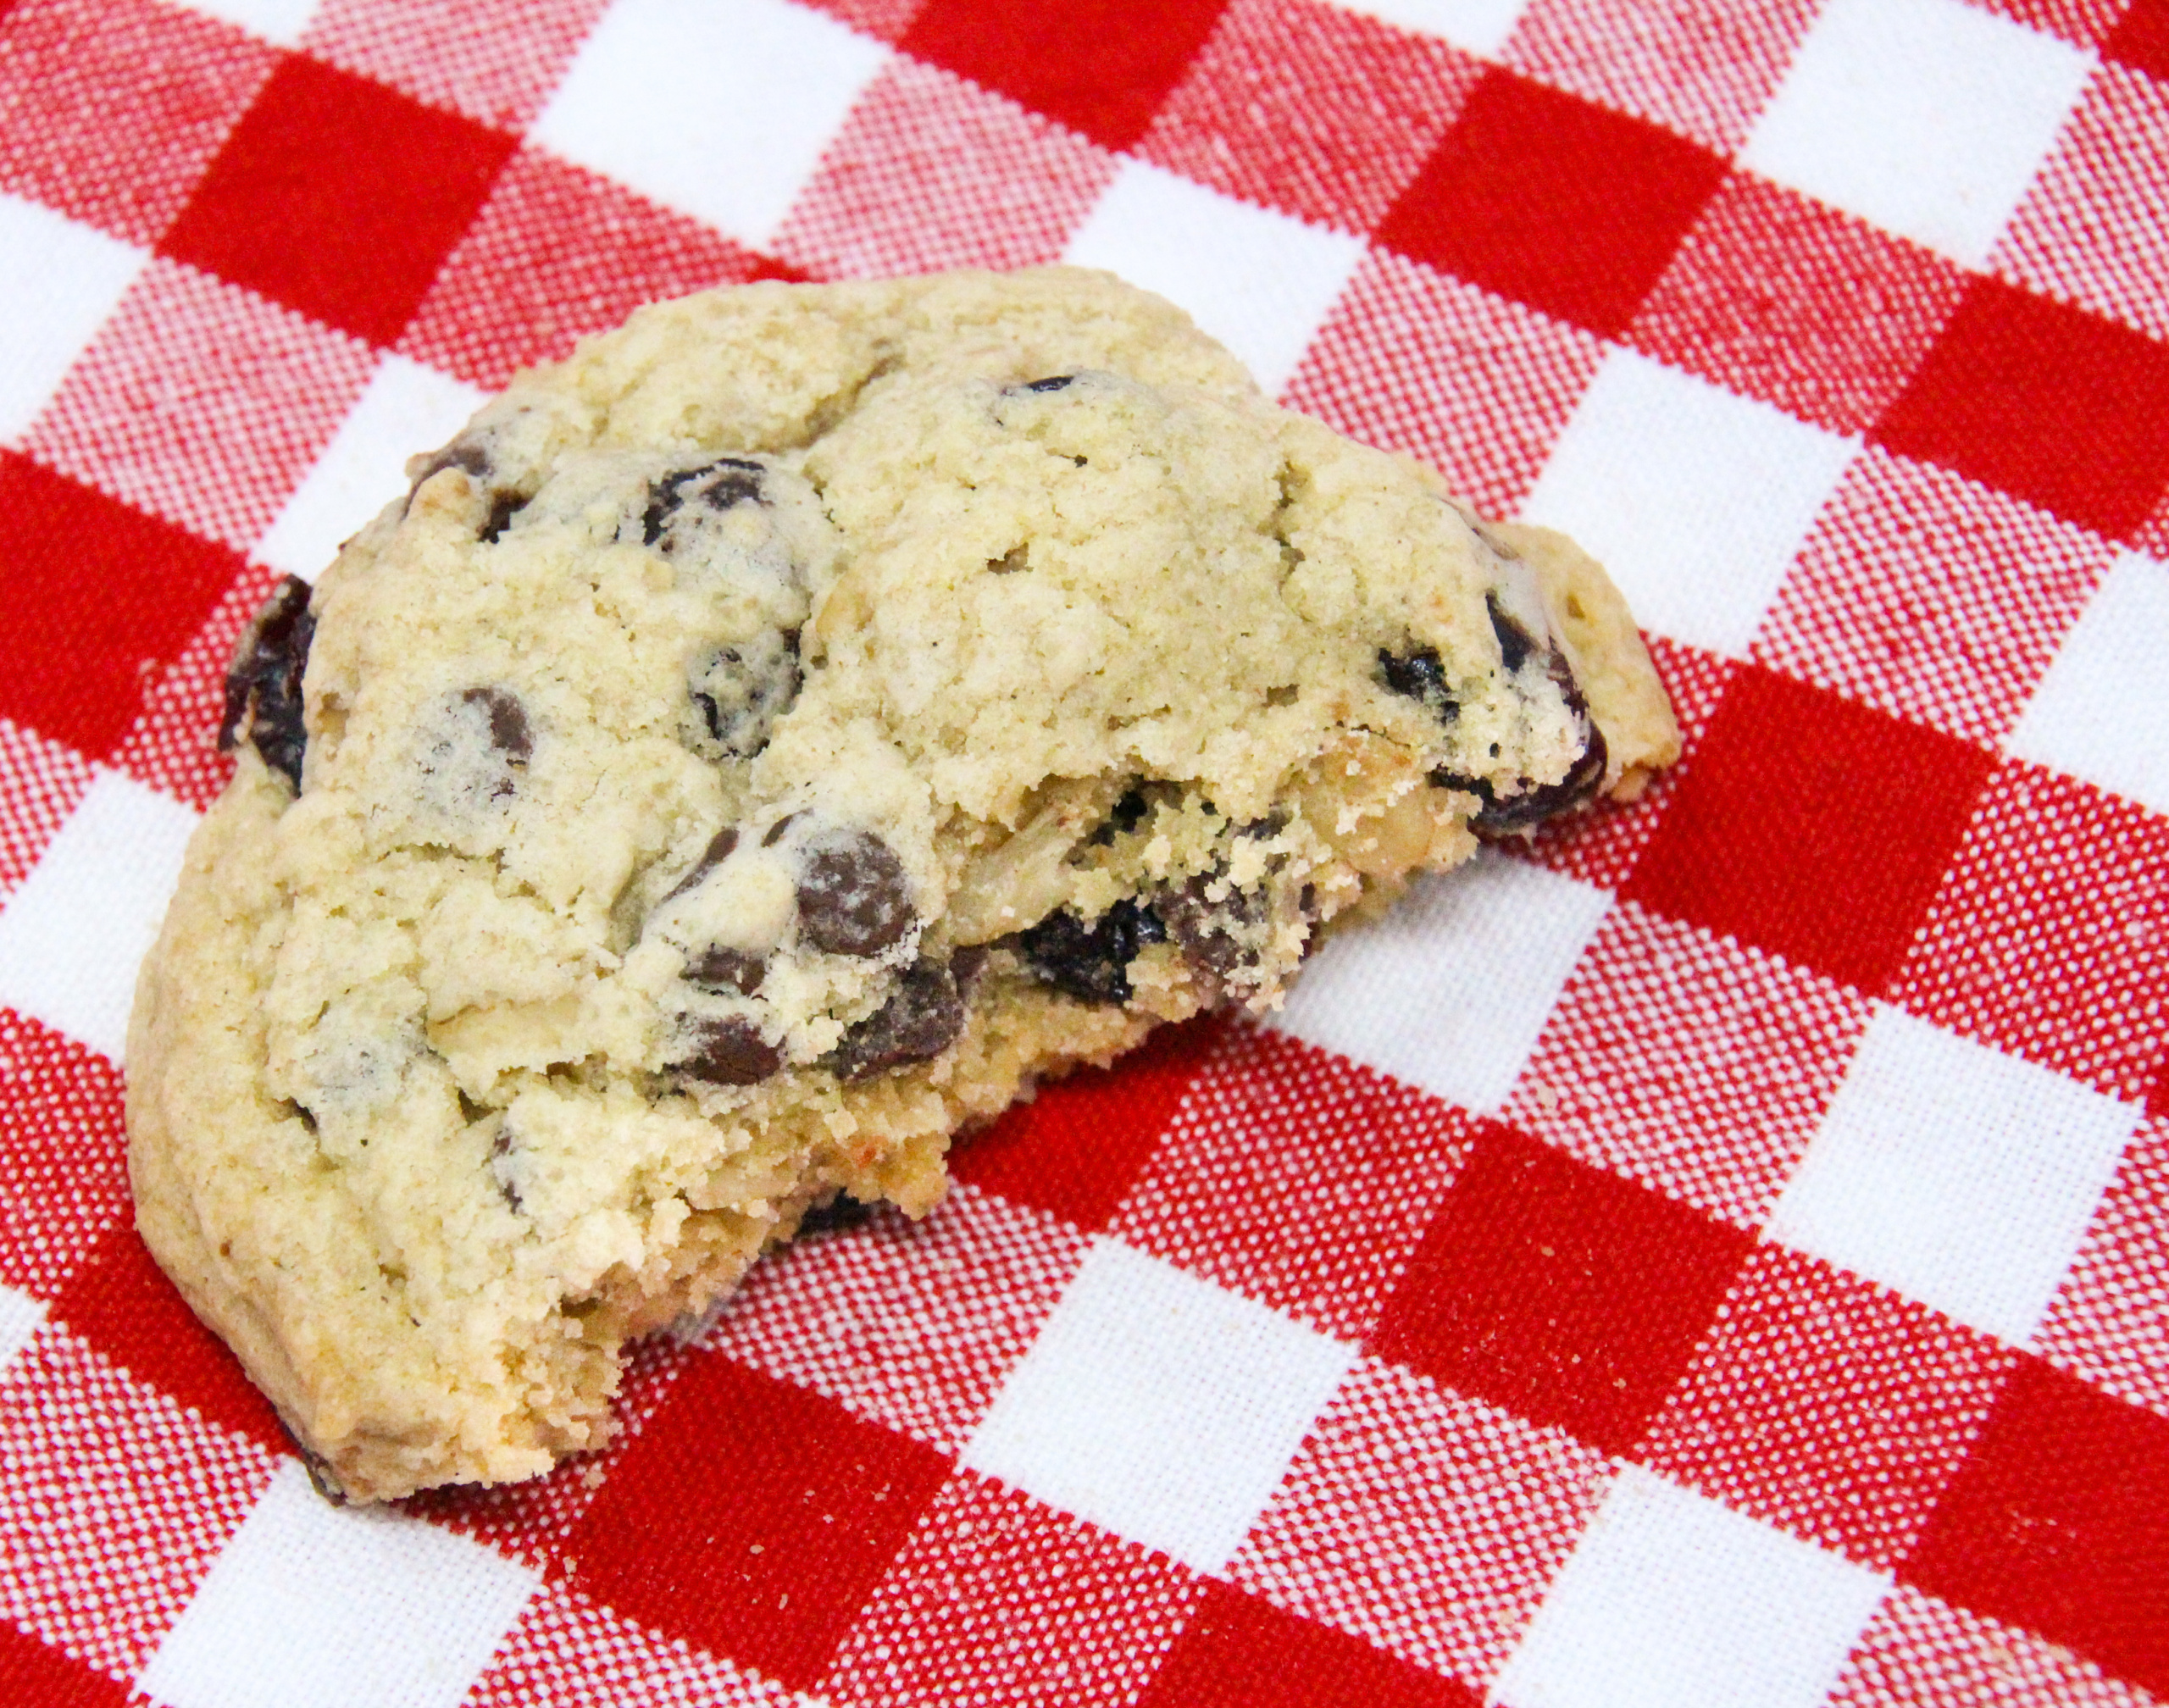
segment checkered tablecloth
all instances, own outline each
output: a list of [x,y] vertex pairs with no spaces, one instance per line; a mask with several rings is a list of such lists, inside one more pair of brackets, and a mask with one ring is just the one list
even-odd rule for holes
[[[0,6],[0,1701],[209,1708],[702,1703],[1778,1708],[2158,1702],[2169,1694],[2169,3],[2155,0],[5,0]],[[1103,265],[1180,300],[1290,404],[1433,463],[1479,505],[1573,531],[1628,590],[1689,733],[1684,764],[1645,801],[1421,889],[1388,926],[1329,945],[1278,1021],[1179,1029],[1120,1069],[1059,1085],[961,1151],[945,1208],[813,1240],[766,1267],[706,1335],[641,1351],[617,1447],[533,1486],[357,1512],[318,1501],[264,1406],[153,1270],[130,1225],[119,1114],[128,997],[191,827],[224,779],[210,743],[224,657],[279,574],[309,574],[491,387],[647,299],[724,281],[1060,259]]]

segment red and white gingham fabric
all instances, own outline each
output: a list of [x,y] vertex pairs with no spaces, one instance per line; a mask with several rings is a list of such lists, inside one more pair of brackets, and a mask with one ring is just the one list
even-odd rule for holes
[[[200,1707],[728,1703],[1769,1707],[2158,1703],[2169,1695],[2169,0],[14,0],[0,5],[0,1700]],[[531,1487],[342,1512],[316,1500],[263,1404],[153,1272],[130,1228],[121,1152],[121,1058],[131,977],[221,765],[209,747],[223,657],[278,574],[310,574],[489,388],[646,300],[721,281],[1049,262],[1107,265],[1184,303],[1290,404],[1434,463],[1484,507],[1567,527],[1606,559],[1636,606],[1689,733],[1686,761],[1647,801],[1422,889],[1387,926],[1329,946],[1276,1023],[1179,1029],[1114,1073],[1080,1075],[960,1151],[955,1195],[933,1218],[818,1239],[765,1267],[703,1339],[640,1353],[617,1447]]]

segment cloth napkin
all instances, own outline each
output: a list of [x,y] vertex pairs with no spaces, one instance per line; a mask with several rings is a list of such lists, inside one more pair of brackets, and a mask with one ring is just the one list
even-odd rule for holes
[[[2157,1702],[2169,1680],[2169,6],[2161,0],[16,0],[0,7],[0,1700],[114,1705],[985,1704],[1741,1708]],[[1634,603],[1689,732],[1685,762],[1643,802],[1484,856],[1318,956],[1279,1017],[1174,1029],[1120,1068],[1064,1082],[958,1150],[951,1200],[920,1225],[884,1213],[769,1262],[718,1320],[639,1353],[616,1446],[532,1486],[343,1511],[319,1500],[266,1407],[153,1270],[131,1229],[120,1117],[128,999],[191,828],[225,774],[210,742],[226,653],[280,574],[310,574],[492,387],[648,299],[723,282],[1056,261],[1104,266],[1181,302],[1289,404],[1433,463],[1480,507],[1565,528],[1606,562]]]

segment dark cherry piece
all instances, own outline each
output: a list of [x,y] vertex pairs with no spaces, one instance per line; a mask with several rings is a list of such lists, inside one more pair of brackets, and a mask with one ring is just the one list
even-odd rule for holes
[[883,841],[869,834],[854,830],[816,846],[806,854],[796,888],[802,932],[823,951],[857,957],[874,956],[902,939],[914,921],[908,878],[898,857]]
[[937,1056],[963,1030],[967,1007],[951,964],[920,960],[901,974],[896,990],[880,1009],[852,1027],[828,1062],[840,1079],[855,1080]]
[[1017,936],[1015,945],[1035,978],[1078,1001],[1101,1004],[1126,1001],[1132,993],[1126,969],[1143,946],[1166,940],[1167,928],[1152,907],[1124,898],[1089,924],[1068,909],[1057,912]]
[[225,677],[224,712],[218,737],[219,751],[230,752],[245,730],[266,765],[285,775],[299,791],[308,739],[303,719],[302,684],[314,627],[308,584],[294,576],[285,577],[241,636]]
[[775,1073],[784,1062],[781,1049],[766,1041],[752,1022],[741,1016],[698,1017],[688,1027],[692,1051],[676,1063],[678,1070],[690,1079],[713,1084],[740,1086],[753,1084]]

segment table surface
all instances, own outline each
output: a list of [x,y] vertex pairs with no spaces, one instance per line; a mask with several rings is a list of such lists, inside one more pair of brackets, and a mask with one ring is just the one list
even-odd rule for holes
[[[2169,1689],[2169,6],[2160,0],[15,0],[0,6],[0,1699],[63,1703],[1382,1705],[2143,1704]],[[1056,261],[1104,265],[1182,302],[1289,404],[1432,463],[1482,507],[1573,531],[1627,589],[1683,717],[1686,760],[1650,796],[1423,887],[1386,927],[1329,945],[1276,1021],[1179,1029],[1118,1070],[1057,1086],[963,1149],[943,1209],[813,1240],[766,1267],[705,1337],[640,1354],[618,1446],[530,1487],[345,1512],[316,1500],[264,1406],[152,1270],[130,1224],[120,1113],[126,1004],[189,831],[225,775],[211,743],[224,657],[280,574],[309,575],[491,388],[644,301],[716,283]]]

